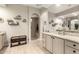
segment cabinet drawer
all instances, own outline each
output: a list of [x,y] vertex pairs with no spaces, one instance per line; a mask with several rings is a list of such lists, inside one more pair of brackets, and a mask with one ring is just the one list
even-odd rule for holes
[[65,44],[65,45],[75,48],[75,49],[79,49],[79,44],[74,42],[68,41],[66,39]]
[[65,54],[79,54],[79,50],[77,50],[67,46],[65,46]]

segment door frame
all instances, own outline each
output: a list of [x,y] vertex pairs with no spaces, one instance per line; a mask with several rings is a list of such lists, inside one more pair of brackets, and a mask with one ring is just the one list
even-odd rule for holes
[[[31,20],[32,15],[29,20],[29,41],[30,43],[32,39],[31,38],[31,26],[32,18]],[[40,37],[40,27],[41,29],[40,24],[41,24],[40,21],[41,23],[39,14],[35,13],[38,15],[39,19],[38,18],[39,22],[38,21],[39,25],[39,39]]]

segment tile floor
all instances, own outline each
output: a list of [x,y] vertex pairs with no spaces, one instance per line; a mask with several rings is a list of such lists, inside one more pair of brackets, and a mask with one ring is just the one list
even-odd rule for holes
[[34,40],[28,44],[14,47],[10,48],[11,47],[7,47],[3,49],[2,50],[0,53],[3,54],[49,54],[49,52],[40,45],[41,41],[42,40]]

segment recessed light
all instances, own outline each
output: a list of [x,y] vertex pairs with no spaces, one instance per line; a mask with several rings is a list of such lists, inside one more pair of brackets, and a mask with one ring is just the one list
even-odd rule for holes
[[56,4],[57,7],[58,5],[58,7],[62,5],[58,4]]

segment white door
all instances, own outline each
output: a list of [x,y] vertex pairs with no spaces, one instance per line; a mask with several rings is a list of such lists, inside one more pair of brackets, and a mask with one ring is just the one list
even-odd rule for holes
[[47,35],[45,43],[46,43],[45,46],[46,44],[46,49],[51,52],[53,52],[53,48],[52,50],[53,46],[53,38],[52,40],[51,36]]
[[63,40],[59,38],[54,38],[53,41],[53,53],[58,54],[63,54],[64,52],[64,40]]

